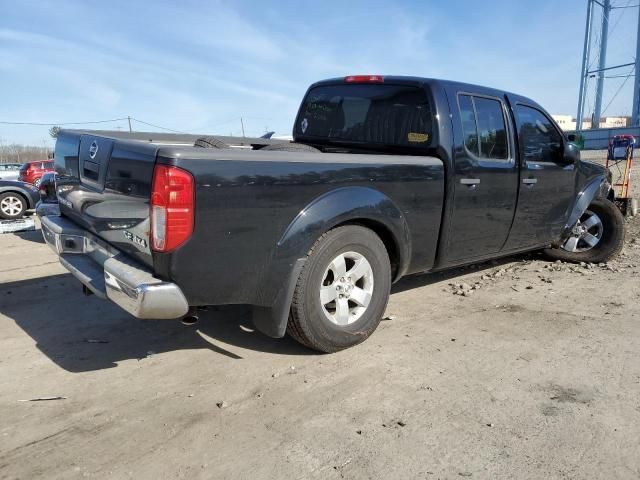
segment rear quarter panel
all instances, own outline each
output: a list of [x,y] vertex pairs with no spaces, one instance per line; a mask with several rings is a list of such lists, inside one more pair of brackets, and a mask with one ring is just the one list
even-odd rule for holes
[[[406,273],[428,270],[434,263],[444,195],[444,171],[441,161],[432,157],[397,157],[377,155],[304,154],[285,152],[246,152],[244,156],[232,153],[212,154],[210,150],[206,154],[219,158],[188,158],[186,152],[176,154],[159,152],[158,162],[174,164],[191,172],[196,180],[196,213],[194,234],[186,244],[172,254],[154,255],[155,271],[179,284],[191,304],[244,303],[268,306],[273,297],[282,286],[271,276],[271,272],[292,267],[297,257],[304,257],[315,239],[342,219],[335,212],[340,211],[341,205],[313,212],[314,218],[304,224],[310,238],[297,245],[298,252],[278,253],[279,244],[294,220],[317,199],[348,187],[362,187],[387,197],[401,214],[408,227],[411,254]],[[342,202],[356,217],[359,209],[353,206],[354,198],[335,195],[335,202]],[[371,215],[370,205],[361,205],[363,219]],[[361,203],[376,195],[362,197]]]

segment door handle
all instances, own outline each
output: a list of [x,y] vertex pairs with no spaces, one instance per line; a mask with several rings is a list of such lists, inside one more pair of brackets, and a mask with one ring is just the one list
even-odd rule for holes
[[522,180],[523,184],[530,186],[536,185],[538,180],[535,178],[527,178],[529,179],[524,179]]
[[480,184],[480,179],[476,178],[464,178],[460,180],[460,183],[467,186],[472,187]]

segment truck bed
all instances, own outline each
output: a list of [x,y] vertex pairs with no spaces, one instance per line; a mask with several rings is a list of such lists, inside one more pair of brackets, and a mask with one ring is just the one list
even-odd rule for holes
[[[355,154],[278,152],[242,149],[209,149],[181,146],[171,146],[62,131],[58,140],[56,154],[61,213],[132,258],[150,267],[157,277],[180,285],[190,305],[225,303],[268,304],[280,286],[268,281],[276,264],[290,268],[306,238],[327,227],[328,210],[342,208],[349,202],[369,205],[369,212],[358,206],[352,214],[357,216],[359,208],[365,222],[372,212],[382,212],[388,217],[391,210],[397,224],[387,228],[399,230],[410,253],[410,264],[402,265],[403,273],[428,270],[434,263],[444,196],[444,166],[440,159],[432,157]],[[171,253],[152,252],[149,240],[149,197],[155,164],[175,165],[191,173],[196,185],[194,233],[186,243]],[[287,243],[294,222],[298,230],[301,220],[306,226]],[[95,142],[100,146],[94,159],[89,158],[89,148]],[[328,200],[321,199],[340,190]]]

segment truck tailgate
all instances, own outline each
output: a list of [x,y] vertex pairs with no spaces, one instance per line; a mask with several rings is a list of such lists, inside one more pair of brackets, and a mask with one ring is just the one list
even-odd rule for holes
[[149,238],[149,200],[157,147],[143,142],[123,140],[91,135],[61,132],[56,144],[55,159],[57,175],[57,190],[61,213],[115,247],[149,266],[153,264]]

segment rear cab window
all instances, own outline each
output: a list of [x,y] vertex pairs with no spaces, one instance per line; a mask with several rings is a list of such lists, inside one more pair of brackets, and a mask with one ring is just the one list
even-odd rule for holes
[[424,87],[405,85],[383,84],[340,84],[336,85],[320,85],[311,89],[303,101],[293,130],[296,141],[318,145],[352,146],[357,148],[386,150],[399,149],[408,153],[423,154],[424,149],[434,144],[434,122],[432,106]]

